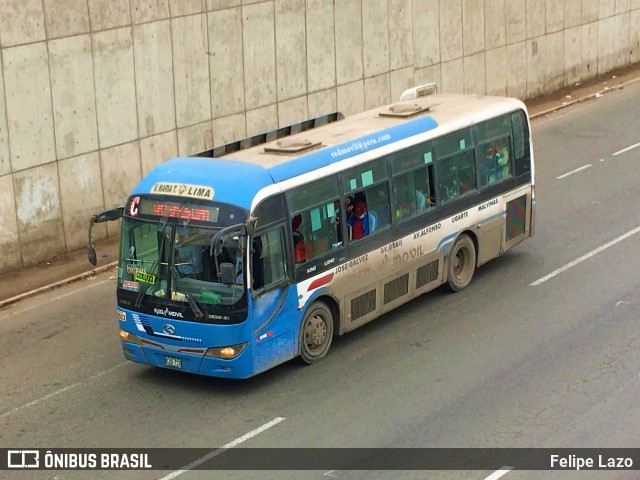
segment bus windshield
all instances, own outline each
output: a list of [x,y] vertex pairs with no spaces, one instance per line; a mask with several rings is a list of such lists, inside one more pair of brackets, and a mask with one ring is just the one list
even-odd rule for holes
[[[187,302],[202,306],[215,305],[233,305],[241,299],[244,293],[243,256],[245,239],[241,237],[231,237],[225,238],[217,256],[210,255],[210,247],[213,236],[221,229],[210,226],[194,225],[187,220],[169,222],[167,218],[155,221],[125,217],[122,224],[118,288],[138,293],[137,304],[141,304],[146,296],[153,296],[177,302]],[[223,284],[219,274],[222,263],[232,264],[236,272],[234,284]]]

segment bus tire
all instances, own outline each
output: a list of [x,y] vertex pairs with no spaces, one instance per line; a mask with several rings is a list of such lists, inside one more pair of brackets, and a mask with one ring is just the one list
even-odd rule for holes
[[448,271],[448,281],[447,285],[449,290],[453,292],[457,292],[467,287],[473,278],[476,266],[476,251],[474,241],[466,234],[462,234],[455,242],[449,254]]
[[325,357],[329,350],[333,339],[334,327],[333,316],[329,307],[324,302],[314,302],[307,311],[302,322],[300,332],[300,357],[303,362],[307,364],[313,364]]

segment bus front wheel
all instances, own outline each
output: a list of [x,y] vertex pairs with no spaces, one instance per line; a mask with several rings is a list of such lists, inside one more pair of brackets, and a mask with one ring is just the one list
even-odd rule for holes
[[470,283],[474,275],[476,266],[476,251],[474,243],[468,235],[463,234],[455,242],[450,252],[448,268],[448,287],[452,292],[457,292],[467,287]]
[[312,364],[324,358],[328,352],[332,342],[334,330],[333,317],[331,310],[324,302],[314,302],[307,311],[302,322],[300,334],[300,356],[303,362],[307,364]]

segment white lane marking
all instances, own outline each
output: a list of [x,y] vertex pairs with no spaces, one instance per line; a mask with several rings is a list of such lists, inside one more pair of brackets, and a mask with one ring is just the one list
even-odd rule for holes
[[40,403],[70,390],[90,381],[107,374],[129,363],[128,360],[109,369],[97,373],[83,381],[72,384],[65,387],[40,398],[0,414],[0,418],[4,418],[24,409]]
[[222,453],[227,449],[232,448],[252,438],[286,419],[283,417],[276,417],[276,418],[238,438],[224,445],[220,448],[214,450],[202,457],[184,466],[179,470],[173,472],[161,478],[160,480],[170,480],[175,478],[214,458]]
[[492,474],[485,478],[485,480],[497,480],[504,476],[505,475],[510,471],[511,471],[513,467],[508,466],[504,466],[499,469],[492,473]]
[[571,171],[557,177],[555,178],[559,179],[562,179],[580,171],[584,170],[591,167],[592,165],[590,164],[586,164],[588,165],[583,166]]
[[611,155],[615,156],[621,154],[638,147],[640,146],[640,143],[638,143],[633,145],[616,152]]
[[[85,285],[80,287],[76,287],[71,291],[64,294],[59,295],[47,301],[47,303],[57,301],[72,295],[74,295],[84,290],[107,283],[111,281],[111,279],[106,279],[96,282],[89,282]],[[24,313],[35,308],[43,306],[43,304],[41,301],[33,304],[20,309],[14,310],[10,310],[11,306],[8,306],[9,310],[0,315],[0,320],[7,317],[16,315]]]
[[640,227],[636,227],[636,228],[599,247],[571,262],[563,266],[530,284],[530,286],[536,286],[541,284],[563,272],[599,253],[639,232],[640,232]]

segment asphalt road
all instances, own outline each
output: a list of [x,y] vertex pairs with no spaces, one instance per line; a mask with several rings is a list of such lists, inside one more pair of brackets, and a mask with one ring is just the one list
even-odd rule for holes
[[[437,290],[335,341],[328,358],[310,368],[293,361],[247,381],[226,381],[155,369],[124,362],[117,335],[118,323],[115,308],[115,280],[109,273],[44,294],[0,311],[0,447],[99,447],[197,447],[211,449],[230,444],[258,447],[640,447],[640,329],[638,319],[640,300],[640,217],[637,206],[640,195],[640,147],[624,150],[640,142],[640,85],[635,85],[533,122],[538,204],[536,237],[479,269],[471,287],[455,295]],[[191,479],[217,478],[472,479],[499,478],[493,471],[348,471],[334,470],[294,472],[155,471],[151,472],[2,472],[2,478],[74,479],[78,478]],[[510,471],[501,479],[638,479],[637,472],[554,472]]]

